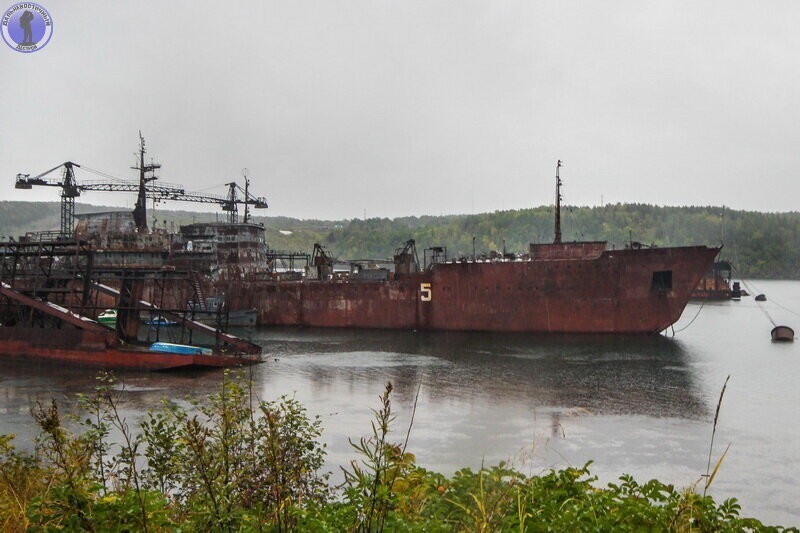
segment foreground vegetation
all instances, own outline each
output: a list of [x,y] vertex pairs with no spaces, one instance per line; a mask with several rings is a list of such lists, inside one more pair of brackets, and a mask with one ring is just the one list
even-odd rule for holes
[[[722,255],[737,267],[739,276],[749,278],[800,279],[800,213],[765,213],[730,210],[719,207],[664,207],[640,204],[610,204],[602,207],[566,207],[563,214],[563,234],[565,240],[604,240],[620,248],[630,240],[663,246],[725,243]],[[551,207],[544,206],[535,208],[466,215],[358,219],[337,221],[301,220],[285,217],[254,217],[255,222],[264,223],[268,245],[277,250],[312,252],[314,242],[323,244],[337,257],[344,259],[391,257],[393,250],[412,237],[421,248],[437,245],[446,246],[450,257],[472,255],[474,236],[476,253],[496,251],[527,252],[529,242],[550,242],[553,235],[553,216]],[[58,228],[59,210],[56,203],[0,201],[0,235],[20,235],[30,231]],[[161,226],[177,228],[180,224],[216,220],[215,214],[160,210],[152,213]],[[78,213],[108,209],[77,204]]]
[[[12,436],[0,436],[0,525],[3,531],[83,530],[88,531],[576,531],[647,530],[700,531],[782,530],[765,527],[759,520],[739,517],[740,508],[734,499],[719,503],[690,489],[680,490],[655,480],[640,484],[627,475],[618,482],[597,489],[588,465],[529,476],[502,464],[477,470],[463,469],[448,477],[420,468],[402,443],[391,442],[388,436],[393,419],[390,383],[381,397],[369,435],[351,443],[358,458],[343,469],[344,483],[334,487],[322,469],[325,454],[319,418],[310,418],[301,404],[287,396],[271,402],[256,401],[247,382],[226,375],[218,395],[186,409],[171,404],[147,414],[136,432],[120,414],[120,398],[111,376],[101,375],[95,395],[80,397],[80,432],[69,432],[55,402],[36,405],[32,411],[41,433],[32,456],[14,450]],[[706,489],[713,479],[713,473],[703,483]]]

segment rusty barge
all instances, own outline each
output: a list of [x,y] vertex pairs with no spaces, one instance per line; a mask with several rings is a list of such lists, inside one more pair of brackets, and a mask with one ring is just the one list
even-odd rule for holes
[[[184,273],[172,270],[119,267],[110,270],[94,267],[94,252],[85,242],[62,240],[46,242],[0,242],[0,357],[30,361],[34,360],[108,369],[163,370],[193,367],[228,367],[255,363],[260,360],[261,347],[217,329],[183,317],[171,310],[141,299],[145,285],[157,285],[163,288],[172,281],[184,278]],[[152,340],[150,331],[141,332],[140,315],[147,311],[170,317],[180,326],[180,339],[170,338],[156,330]],[[107,305],[110,300],[119,316],[112,328],[92,319],[100,305]],[[168,343],[160,340],[179,340],[190,345]],[[100,279],[109,280],[113,286],[102,283]]]
[[[175,289],[165,306],[183,310],[208,295],[224,299],[227,310],[255,310],[258,325],[277,325],[428,330],[462,330],[503,332],[582,333],[659,333],[678,321],[696,286],[718,255],[719,248],[703,246],[648,247],[632,243],[624,249],[608,249],[606,242],[562,242],[560,220],[560,160],[556,168],[555,236],[553,244],[531,244],[526,253],[448,259],[445,247],[426,248],[421,265],[413,239],[397,251],[385,267],[353,264],[348,272],[337,271],[333,257],[317,244],[313,256],[274,253],[266,245],[263,226],[248,219],[248,205],[266,207],[266,200],[251,198],[245,188],[243,224],[236,219],[235,182],[227,201],[219,203],[230,214],[227,223],[188,224],[176,235],[147,228],[145,199],[193,199],[195,195],[154,185],[155,177],[145,177],[160,165],[144,165],[144,143],[142,139],[139,196],[131,221],[119,214],[112,231],[106,218],[100,225],[87,218],[74,229],[76,236],[93,244],[96,264],[106,268],[142,263],[152,268],[177,268],[192,273],[188,280],[174,281]],[[72,174],[74,164],[66,165],[62,182],[49,182],[19,174],[16,185],[21,188],[44,184],[80,189]],[[65,220],[71,206],[62,206],[62,238],[73,234],[72,220]],[[279,268],[281,261],[306,259],[303,269]],[[151,283],[149,298],[157,298]]]
[[693,300],[723,301],[726,300],[740,300],[742,296],[749,296],[746,290],[742,289],[740,281],[732,281],[733,265],[728,261],[715,261],[710,268],[697,285],[692,295]]
[[[525,259],[443,262],[405,272],[401,269],[381,280],[336,279],[329,264],[321,262],[310,267],[313,277],[295,281],[267,281],[221,280],[215,285],[241,306],[258,308],[260,324],[393,329],[569,333],[659,333],[678,320],[695,286],[719,250],[702,246],[694,247],[606,250],[605,243],[563,243],[547,245],[531,245],[531,255]],[[399,256],[398,267],[410,264],[405,257]]]

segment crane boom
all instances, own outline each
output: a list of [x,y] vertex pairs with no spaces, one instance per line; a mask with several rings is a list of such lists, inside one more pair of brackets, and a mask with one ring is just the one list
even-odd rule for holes
[[[244,219],[244,224],[249,222],[249,205],[259,209],[268,207],[266,199],[262,197],[256,197],[250,194],[249,189],[250,182],[245,169],[243,173],[245,181],[245,185],[244,189],[235,182],[225,184],[230,188],[227,197],[222,205],[221,210],[229,212],[229,223],[237,223],[238,213],[238,204],[244,204],[245,208]],[[244,194],[243,200],[239,200],[238,193],[240,192]]]
[[[227,183],[229,191],[227,196],[209,194],[187,191],[181,186],[162,182],[155,183],[158,178],[153,173],[162,166],[156,163],[146,164],[144,160],[145,143],[140,131],[140,147],[136,169],[140,175],[138,181],[127,180],[103,181],[98,180],[76,182],[73,168],[79,168],[102,175],[99,171],[94,171],[71,161],[62,163],[42,173],[32,177],[28,174],[17,174],[15,188],[20,189],[31,189],[35,186],[61,187],[61,221],[60,236],[65,237],[71,236],[74,224],[75,199],[84,191],[119,192],[137,192],[137,201],[133,213],[137,229],[141,232],[147,231],[146,216],[146,199],[181,201],[221,205],[222,210],[229,213],[229,222],[237,223],[238,204],[244,204],[245,210],[244,223],[249,221],[249,207],[261,209],[269,207],[264,197],[255,197],[249,193],[249,179],[245,174],[245,188],[240,187],[236,182]],[[63,167],[63,173],[60,179],[45,177]],[[244,193],[244,199],[239,198],[238,192]]]

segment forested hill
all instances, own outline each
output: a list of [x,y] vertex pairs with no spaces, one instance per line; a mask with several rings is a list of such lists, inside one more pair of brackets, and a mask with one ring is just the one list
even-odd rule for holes
[[[723,258],[731,260],[742,277],[800,279],[800,213],[766,213],[724,210],[720,207],[662,207],[640,204],[615,204],[602,207],[568,207],[562,210],[563,240],[604,240],[620,248],[630,240],[661,246],[701,244],[716,245],[724,241]],[[502,251],[504,244],[507,252],[526,252],[529,242],[550,242],[553,236],[553,215],[551,206],[530,209],[502,211],[472,215],[463,215],[360,219],[336,221],[302,220],[285,217],[255,217],[254,221],[265,223],[267,241],[273,249],[310,252],[315,242],[321,243],[339,258],[387,258],[409,238],[415,238],[419,250],[432,245],[446,246],[450,257],[472,254],[474,235],[476,252]],[[0,205],[0,236],[20,235],[28,231],[58,228],[59,212],[58,203],[2,201]],[[215,220],[216,215],[183,211],[155,211],[158,223],[172,225]],[[77,212],[101,211],[113,209],[79,204]]]

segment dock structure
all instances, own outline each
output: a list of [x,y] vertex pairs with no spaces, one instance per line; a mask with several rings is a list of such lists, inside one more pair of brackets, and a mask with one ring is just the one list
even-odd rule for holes
[[[41,359],[99,367],[157,370],[190,366],[234,366],[258,362],[261,346],[186,317],[186,310],[173,304],[180,299],[165,297],[170,287],[182,285],[192,287],[190,273],[172,268],[95,266],[93,249],[80,240],[57,239],[48,241],[0,242],[0,356]],[[168,318],[179,326],[180,342],[203,343],[210,349],[188,354],[160,353],[149,349],[150,342],[140,338],[141,315],[148,312]],[[117,311],[117,319],[113,329],[98,323],[95,319],[99,311],[110,307]],[[156,304],[143,297],[146,288],[151,296],[158,296],[160,302],[172,302],[172,307]]]

